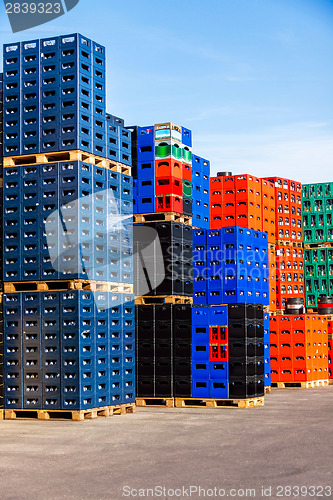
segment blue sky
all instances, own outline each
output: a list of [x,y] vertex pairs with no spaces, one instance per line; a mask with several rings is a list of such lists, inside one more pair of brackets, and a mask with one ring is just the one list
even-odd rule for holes
[[149,125],[170,120],[193,130],[194,152],[211,160],[211,172],[230,170],[235,173],[251,173],[258,176],[280,175],[306,182],[333,181],[333,0],[180,0],[176,1],[136,0],[119,1],[107,0],[80,0],[79,5],[66,15],[41,27],[16,34],[12,34],[2,3],[0,10],[0,41],[4,43],[78,31],[105,45],[107,49],[108,111],[125,118],[127,124]]

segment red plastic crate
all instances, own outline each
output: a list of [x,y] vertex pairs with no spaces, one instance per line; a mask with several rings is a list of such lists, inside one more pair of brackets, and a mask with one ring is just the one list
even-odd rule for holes
[[229,360],[228,351],[228,347],[227,345],[219,344],[211,344],[210,347],[210,361],[227,361]]
[[[183,175],[183,167],[182,163],[176,160],[170,159],[165,159],[161,160],[155,160],[155,177],[175,177],[181,179]],[[190,180],[192,181],[192,177]]]
[[171,195],[182,196],[183,192],[182,180],[178,178],[174,177],[155,177],[155,192],[156,196],[163,195]]
[[182,178],[183,180],[187,180],[191,182],[192,182],[192,169],[191,165],[185,164],[187,163],[183,163],[182,166]]
[[178,196],[163,195],[161,196],[157,196],[156,199],[156,212],[173,211],[171,212],[183,213],[183,206],[182,197]]

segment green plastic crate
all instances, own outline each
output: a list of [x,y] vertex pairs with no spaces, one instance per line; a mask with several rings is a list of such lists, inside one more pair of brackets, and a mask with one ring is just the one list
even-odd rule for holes
[[183,150],[182,155],[185,163],[191,163],[192,159],[192,154],[190,150],[186,147]]
[[165,158],[170,157],[171,153],[171,144],[163,143],[158,144],[160,145],[155,146],[155,156],[161,158]]
[[192,191],[193,191],[192,187],[192,183],[189,181],[184,181],[183,179],[183,196],[185,196],[189,198],[192,198]]
[[320,278],[324,277],[327,278],[328,271],[326,263],[321,263],[319,264],[315,264],[315,277],[319,277]]
[[306,243],[310,243],[314,241],[313,238],[313,236],[312,229],[310,228],[303,231],[303,241]]

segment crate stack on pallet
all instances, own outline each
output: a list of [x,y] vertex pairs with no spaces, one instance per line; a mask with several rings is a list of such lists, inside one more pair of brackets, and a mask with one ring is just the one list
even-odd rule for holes
[[332,341],[333,333],[333,327],[332,322],[330,319],[328,322],[328,367],[329,383],[333,385],[333,339]]
[[[237,264],[232,272],[226,272],[224,278],[224,299],[227,303],[248,301],[263,304],[265,309],[265,339],[260,339],[264,344],[265,385],[268,393],[271,384],[270,373],[270,353],[268,310],[276,311],[276,284],[275,241],[276,233],[275,210],[275,188],[272,182],[246,174],[234,176],[229,172],[221,172],[215,177],[211,178],[211,227],[221,231],[235,231],[240,232],[242,227],[244,232],[243,238],[247,238],[246,245],[230,245],[226,242],[225,268],[230,268],[230,264],[234,264],[232,253],[233,249],[237,247],[236,258]],[[264,259],[261,247],[259,253],[256,241],[260,240],[265,241]],[[214,286],[212,282],[209,286]]]
[[264,387],[270,387],[269,325],[266,312],[264,321],[263,303],[269,305],[269,275],[267,234],[260,231],[255,231],[247,228],[234,226],[207,230],[195,229],[193,233],[193,300],[194,304],[192,349],[193,363],[193,397],[236,399],[261,398],[264,394]]
[[275,254],[276,232],[275,191],[273,183],[267,180],[258,178],[248,174],[244,175],[233,176],[230,172],[224,172],[210,179],[211,202],[210,223],[212,228],[218,229],[223,227],[238,226],[258,231],[267,232],[269,255],[269,307],[270,311],[276,311],[276,273]]
[[332,217],[333,213],[333,183],[327,182],[328,183],[307,184],[303,186],[303,223],[305,266],[305,287],[306,307],[316,311],[319,296],[333,296],[333,221]]
[[[191,315],[193,286],[192,281],[192,214],[197,225],[209,226],[209,161],[192,154],[192,135],[190,130],[169,122],[147,127],[131,127],[134,186],[134,210],[135,230],[138,234],[138,245],[135,249],[135,257],[134,261],[136,280],[137,310],[136,334],[137,346],[137,395],[142,398],[141,403],[144,404],[145,398],[161,398],[172,402],[174,397],[191,396],[192,387],[191,360]],[[156,238],[152,244],[143,249],[139,239],[149,240],[149,230],[155,232]],[[142,282],[148,280],[148,290],[143,293]]]
[[295,181],[283,178],[274,177],[265,179],[275,184],[275,190],[276,233],[275,249],[276,259],[276,309],[281,313],[284,311],[288,298],[297,298],[304,301],[304,265],[302,225],[302,188],[300,183]]
[[295,315],[277,315],[271,317],[271,370],[272,384],[282,388],[297,385],[305,388],[323,386],[328,385],[328,339],[329,325],[326,317],[316,314],[299,314]]
[[[130,135],[122,121],[105,113],[106,83],[104,47],[78,34],[4,45],[4,228],[3,232],[4,330],[5,418],[36,413],[42,419],[64,414],[78,420],[134,410],[135,396],[135,328],[133,284],[132,202],[131,149]],[[120,217],[123,221],[121,227],[114,222]]]
[[308,317],[303,314],[304,294],[304,264],[302,224],[302,188],[299,182],[282,178],[275,177],[266,179],[274,183],[277,220],[276,231],[276,299],[277,313],[271,317],[271,380],[273,386],[285,387],[297,384],[303,387],[310,387],[315,384],[324,383],[327,378],[327,329],[318,316]]

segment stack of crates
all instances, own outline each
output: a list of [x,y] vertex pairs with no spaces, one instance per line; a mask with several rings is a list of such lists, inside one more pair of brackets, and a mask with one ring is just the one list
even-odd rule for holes
[[[148,263],[151,267],[145,274],[149,277],[153,271],[155,286],[151,286],[151,291],[146,295],[157,296],[169,296],[188,297],[192,298],[193,289],[192,278],[192,263],[193,259],[192,242],[192,227],[185,224],[173,221],[168,221],[164,222],[148,222],[143,224],[139,223],[135,225],[135,229],[140,236],[140,228],[144,227],[153,229],[158,237],[158,244],[161,249],[161,258],[163,255],[163,263],[159,262],[156,243],[151,245]],[[138,245],[135,249],[134,264],[134,273],[136,277],[135,288],[135,295],[140,295],[140,281],[144,278],[140,275],[140,271],[142,264],[142,255],[140,249],[140,239]],[[164,264],[161,270],[160,264]]]
[[267,232],[268,245],[269,251],[269,285],[270,311],[276,311],[276,274],[275,257],[276,223],[275,190],[274,185],[270,180],[262,179],[247,174],[237,176],[221,174],[216,177],[212,177],[210,181],[210,222],[211,228],[219,229],[224,227],[237,226],[251,229],[257,231]]
[[328,321],[328,371],[330,383],[333,378],[333,342],[332,338],[333,330],[332,321]]
[[271,340],[271,375],[272,383],[284,383],[328,381],[328,335],[329,325],[326,317],[315,314],[302,314],[300,315],[275,315],[270,318]]
[[193,214],[192,221],[193,227],[196,227],[208,229],[210,228],[210,162],[196,155],[192,154],[192,172],[193,194],[193,204],[192,208]]
[[288,297],[305,298],[304,283],[304,264],[302,222],[302,187],[300,183],[292,180],[276,177],[264,179],[274,183],[275,189],[276,227],[276,240],[275,244],[276,262],[276,309],[282,312],[286,305],[286,301]]
[[[145,296],[137,299],[137,365],[138,369],[137,384],[137,396],[144,398],[159,398],[192,397],[192,322],[191,315],[193,287],[192,265],[193,261],[192,220],[195,227],[209,227],[209,186],[210,162],[196,155],[192,155],[192,134],[190,130],[168,122],[146,127],[131,127],[134,186],[134,213],[141,214],[136,217],[135,229],[140,235],[140,226],[156,231],[156,240],[143,250],[139,241],[135,251],[134,263],[137,280],[136,289],[140,296],[141,272],[146,276],[150,291]],[[163,255],[164,271],[161,276],[159,263]],[[149,280],[152,270],[154,274],[154,284]],[[162,253],[158,257],[159,246]]]
[[[264,396],[265,378],[267,378],[267,385],[270,385],[269,368],[266,369],[268,377],[265,377],[265,358],[263,306],[258,304],[240,303],[227,306],[194,306],[192,312],[192,398],[232,399],[245,399]],[[269,333],[269,326],[266,338]]]
[[275,243],[275,196],[274,187],[271,182],[246,174],[247,175],[232,176],[232,175],[212,177],[210,181],[211,201],[211,228],[217,228],[235,226],[239,226],[256,230],[268,232],[268,239],[269,243]]
[[172,212],[192,217],[197,227],[209,226],[209,180],[210,162],[198,156],[192,157],[192,134],[189,129],[170,123],[162,123],[147,127],[131,127],[132,135],[132,152],[134,167],[133,172],[134,180],[134,211],[139,214]]
[[4,157],[75,150],[79,150],[128,165],[131,165],[131,152],[130,133],[120,124],[116,124],[106,116],[106,64],[104,47],[79,34],[62,36],[4,45],[4,88],[5,92],[4,107]]
[[305,288],[306,306],[309,308],[316,308],[318,297],[322,295],[329,296],[333,294],[333,222],[332,218],[333,210],[333,183],[327,182],[328,183],[307,184],[303,186],[303,223],[305,270]]
[[191,334],[191,304],[159,304],[155,305],[136,305],[136,319],[137,381],[137,397],[154,398],[159,398],[183,396],[191,397],[191,384],[192,380],[191,367]]
[[229,367],[228,306],[193,306],[192,313],[192,391],[191,396],[194,398],[206,398],[229,399]]
[[304,297],[304,252],[302,247],[284,246],[276,245],[276,278],[278,295],[277,293],[277,305],[279,309],[284,308],[288,297]]
[[194,304],[218,305],[248,301],[255,303],[269,305],[269,267],[267,233],[235,226],[209,230],[197,229],[193,230],[193,298]]
[[[128,165],[107,158],[106,143],[105,82],[105,48],[78,34],[4,46],[4,96],[5,108],[3,226],[4,340],[5,409],[9,411],[20,410],[86,410],[135,402],[135,313],[133,287],[132,177]],[[124,124],[110,114],[108,121],[114,120],[119,133]],[[112,224],[120,215],[123,220],[121,227]],[[132,149],[129,136],[127,150]],[[119,140],[116,149],[124,147]]]
[[332,218],[333,210],[333,183],[327,182],[328,183],[307,184],[303,186],[303,221],[304,243],[323,243],[333,241],[333,222]]

